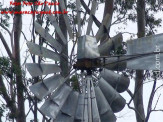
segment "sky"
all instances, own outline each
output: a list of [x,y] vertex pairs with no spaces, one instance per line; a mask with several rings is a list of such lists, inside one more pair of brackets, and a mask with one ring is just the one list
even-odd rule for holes
[[[136,122],[135,115],[134,111],[125,106],[125,107],[121,112],[117,113],[116,114],[117,118],[117,122]],[[124,24],[119,24],[112,27],[110,33],[111,37],[115,36],[117,30],[124,32],[137,33],[137,26],[136,24],[132,22],[128,22],[127,28]],[[31,35],[31,24],[32,22],[31,15],[23,15],[23,30],[22,30],[25,34],[26,35]],[[146,113],[147,109],[146,109],[148,104],[149,96],[150,95],[153,83],[154,82],[149,82],[144,85],[144,92],[143,92],[145,113]],[[163,122],[163,117],[162,119],[163,113],[163,112],[153,112],[150,117],[150,118],[149,122],[155,122],[157,119],[157,122]],[[27,50],[26,41],[22,35],[21,38],[21,56],[25,57],[25,51]],[[96,13],[96,17],[100,20],[102,20],[103,14],[102,15],[104,6],[103,4],[100,4],[98,11]],[[163,109],[163,96],[161,95],[160,99],[157,106],[159,110],[160,109]],[[154,100],[154,106],[160,94],[163,93],[163,89],[160,89],[156,94]],[[133,93],[134,89],[134,78],[130,80],[130,84],[129,88]],[[126,100],[126,102],[129,102],[130,98],[130,96],[126,92],[121,94]],[[130,35],[128,34],[123,34],[123,40],[126,41],[130,39]],[[159,18],[163,18],[163,17],[162,13],[158,13],[154,15]],[[159,31],[156,33],[163,33],[163,31],[162,27],[161,27],[157,29]],[[162,80],[158,80],[157,82],[157,86],[161,85],[163,82]],[[30,113],[27,119],[27,122],[33,117],[31,113]],[[4,5],[9,5],[9,1],[11,0],[5,0]],[[94,23],[93,25],[93,29],[97,32],[97,28]],[[0,50],[0,54],[1,56],[4,52],[2,47]],[[22,9],[26,10],[30,10],[30,8],[29,7],[25,7]],[[30,36],[26,36],[28,41],[30,41],[31,37]],[[11,24],[10,28],[12,28],[12,22],[12,20],[10,24]],[[144,81],[145,82],[151,81],[149,80],[151,79]],[[6,40],[7,38],[7,33],[5,36]],[[28,105],[26,102],[26,106],[28,109]],[[29,62],[32,60],[28,59],[28,63]],[[25,59],[22,59],[22,64],[24,60]],[[3,2],[3,0],[0,0],[0,2]],[[85,32],[87,31],[83,31],[83,35]],[[131,103],[131,106],[133,106],[133,103]],[[114,22],[114,18],[113,16],[113,20]],[[2,45],[1,43],[0,41],[0,45]],[[38,105],[41,106],[41,105],[42,104]],[[123,28],[126,27],[125,29]],[[37,36],[36,39],[38,38]],[[114,16],[116,16],[115,14]],[[5,53],[4,55],[6,55]],[[162,24],[163,26],[163,23]],[[120,28],[122,29],[119,29]],[[26,112],[27,114],[27,111]]]

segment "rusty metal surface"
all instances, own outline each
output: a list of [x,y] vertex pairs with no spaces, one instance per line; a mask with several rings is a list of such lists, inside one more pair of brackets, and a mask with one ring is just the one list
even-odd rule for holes
[[103,61],[103,65],[105,69],[106,68],[110,70],[118,71],[122,71],[126,69],[127,61],[126,62],[126,57],[111,57],[107,59],[106,59],[104,63]]
[[74,63],[74,68],[80,70],[86,70],[93,69],[97,68],[101,66],[100,61],[96,59],[91,59],[93,60],[89,59],[79,59],[76,63],[75,65]]
[[78,44],[77,55],[77,59],[91,59],[98,58],[100,56],[98,48],[97,42],[95,37],[87,36],[89,35],[85,35],[80,37],[79,36]]
[[[127,55],[132,55],[143,54],[157,52],[163,52],[163,34],[159,34],[157,35],[151,36],[140,38],[133,40],[127,42]],[[159,54],[145,55],[136,59],[131,60],[127,61],[127,68],[131,69],[146,70],[159,70],[163,71],[163,54],[161,53]],[[160,64],[159,65],[159,66],[156,65]]]

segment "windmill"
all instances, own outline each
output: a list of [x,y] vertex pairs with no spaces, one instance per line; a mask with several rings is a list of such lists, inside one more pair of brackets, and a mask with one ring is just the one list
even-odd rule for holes
[[[41,106],[40,110],[44,115],[49,117],[53,119],[57,122],[115,122],[116,120],[114,113],[121,111],[124,107],[126,103],[125,99],[118,93],[124,92],[128,88],[129,84],[129,78],[114,72],[123,70],[127,68],[134,69],[139,69],[156,70],[155,63],[155,54],[159,54],[154,52],[154,48],[156,44],[160,44],[163,35],[158,35],[139,39],[130,41],[127,45],[128,49],[127,51],[127,55],[121,55],[108,57],[109,51],[110,51],[120,45],[122,40],[122,34],[117,35],[111,39],[104,41],[102,44],[98,45],[99,40],[104,36],[105,29],[109,27],[111,22],[109,15],[106,15],[95,37],[90,36],[91,29],[93,21],[93,16],[95,13],[97,2],[96,0],[93,0],[89,18],[87,30],[86,35],[81,36],[80,14],[77,15],[78,23],[78,33],[79,35],[77,45],[77,59],[73,66],[73,71],[65,77],[60,74],[61,70],[60,65],[56,64],[31,63],[27,63],[26,65],[29,72],[33,77],[51,74],[54,74],[48,78],[29,87],[32,92],[37,98],[41,100],[46,98],[45,103]],[[50,44],[56,51],[50,50],[42,46],[35,44],[31,42],[27,42],[28,47],[31,53],[42,57],[54,60],[56,62],[60,62],[60,60],[62,49],[62,45],[49,34],[42,26],[35,22],[35,28],[36,32]],[[55,28],[58,35],[61,39],[63,44],[67,44],[67,41],[57,23],[55,16],[46,14],[51,23]],[[76,91],[66,82],[73,76],[73,74],[78,72],[79,76],[77,81],[80,90]],[[68,17],[65,13],[64,15],[64,19],[70,38],[74,37],[73,36]],[[63,0],[59,0],[60,5],[61,9],[66,9],[65,4]],[[79,0],[77,0],[77,10],[80,11],[80,4]],[[45,6],[45,12],[50,10],[48,6]],[[139,66],[141,62],[142,65],[148,58],[147,63],[143,65]],[[149,48],[144,48],[143,45],[151,46]]]

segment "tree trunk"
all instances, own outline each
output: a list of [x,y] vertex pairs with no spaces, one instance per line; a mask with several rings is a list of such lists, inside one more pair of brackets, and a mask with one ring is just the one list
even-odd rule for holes
[[[14,55],[14,59],[13,64],[14,62],[14,67],[16,74],[16,81],[17,91],[17,95],[18,111],[17,122],[26,122],[25,114],[24,101],[24,94],[23,96],[24,91],[22,75],[21,67],[20,56],[20,38],[22,26],[22,18],[21,14],[16,14],[15,13],[13,23],[15,24],[13,25],[14,31],[14,53],[13,51]],[[15,6],[15,11],[21,11],[21,6]],[[14,2],[18,3],[22,1],[20,0],[15,0]]]
[[[114,5],[114,0],[106,0],[105,3],[104,14],[103,19],[107,13],[108,14],[111,16],[112,19]],[[108,34],[110,31],[110,26],[108,29]]]
[[[143,80],[144,76],[143,78],[143,72],[145,71],[139,70],[136,71],[135,87],[135,91],[134,104],[136,111],[136,116],[137,122],[144,122],[145,120],[144,106],[143,103]],[[138,0],[137,3],[137,20],[138,34],[138,38],[146,36],[145,35],[145,1],[143,0]]]
[[[104,11],[103,18],[103,20],[107,13],[108,14],[109,14],[111,18],[112,21],[113,10],[114,6],[114,0],[106,0],[105,3]],[[109,28],[108,26],[107,31],[101,39],[100,43],[101,41],[101,43],[105,40],[109,39],[109,36],[108,36],[110,32],[110,26]]]

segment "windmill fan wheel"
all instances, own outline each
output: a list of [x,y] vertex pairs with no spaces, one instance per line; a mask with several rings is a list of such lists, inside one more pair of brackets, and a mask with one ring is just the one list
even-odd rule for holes
[[[61,74],[62,70],[59,63],[61,60],[63,44],[67,44],[67,41],[64,36],[56,20],[55,16],[51,15],[46,15],[54,27],[59,37],[61,38],[62,44],[55,39],[42,27],[39,23],[35,22],[35,29],[38,34],[47,41],[48,44],[52,46],[55,50],[53,51],[45,47],[36,44],[31,42],[27,42],[27,45],[31,54],[37,55],[45,58],[54,60],[54,64],[38,63],[27,63],[26,66],[28,70],[32,77],[35,77],[44,75],[53,74],[53,75],[38,82],[29,87],[31,91],[37,98],[41,100],[46,99],[40,110],[44,115],[54,119],[55,122],[115,122],[116,120],[114,113],[121,111],[124,107],[126,103],[125,99],[118,93],[124,92],[128,88],[129,84],[129,78],[122,75],[116,73],[111,70],[117,70],[116,65],[112,66],[104,66],[105,62],[100,57],[108,52],[112,46],[109,47],[109,45],[115,43],[113,40],[118,40],[122,41],[122,34],[119,34],[112,39],[107,41],[100,45],[97,43],[104,34],[104,28],[108,27],[110,22],[109,15],[106,15],[96,35],[97,36],[90,36],[90,29],[93,23],[93,19],[91,15],[95,15],[95,9],[94,5],[98,2],[94,0],[92,3],[91,13],[88,24],[87,33],[86,35],[78,37],[77,46],[77,59],[73,66],[73,70],[66,77]],[[73,37],[72,30],[68,20],[68,15],[64,14],[64,19],[68,32],[70,38]],[[65,9],[65,5],[63,0],[59,0],[61,9]],[[78,22],[78,30],[79,36],[81,32],[81,26]],[[79,0],[77,0],[77,8],[79,12],[80,3]],[[77,89],[73,90],[75,89],[71,83],[77,83]],[[76,76],[76,81],[72,82],[74,76]],[[45,11],[51,10],[46,6]],[[80,18],[78,15],[78,21]]]

